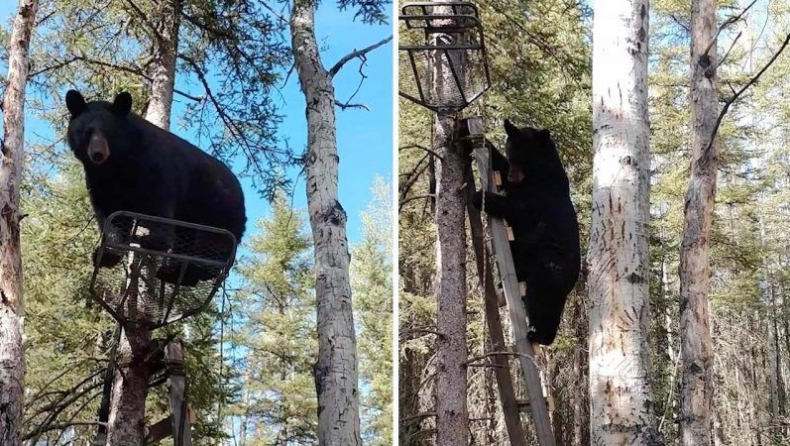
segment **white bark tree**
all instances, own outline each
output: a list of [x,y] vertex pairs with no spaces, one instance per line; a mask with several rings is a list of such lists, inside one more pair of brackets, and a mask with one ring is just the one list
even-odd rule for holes
[[716,87],[716,66],[718,62],[716,42],[716,2],[712,0],[693,0],[692,5],[691,44],[691,96],[692,134],[691,148],[692,152],[690,179],[685,199],[685,215],[679,267],[680,283],[680,330],[682,359],[680,433],[682,445],[709,445],[711,440],[711,415],[713,396],[713,344],[710,327],[708,296],[710,289],[709,237],[713,214],[716,189],[717,159],[716,123],[718,115],[718,97]]
[[597,0],[594,5],[593,45],[593,124],[594,128],[593,197],[589,267],[590,436],[592,445],[645,445],[657,443],[648,337],[649,307],[649,269],[648,246],[649,218],[649,133],[647,89],[648,37],[648,0]]
[[349,271],[350,258],[346,232],[347,216],[338,199],[338,157],[335,111],[336,103],[333,82],[334,75],[350,60],[364,55],[389,41],[391,37],[366,48],[349,54],[328,70],[323,66],[315,32],[316,0],[294,0],[290,22],[292,49],[301,89],[305,96],[308,137],[308,149],[304,160],[307,174],[306,187],[309,213],[314,245],[319,351],[314,371],[318,403],[318,438],[321,445],[351,446],[361,444],[359,409],[358,366]]
[[19,195],[23,166],[24,132],[24,105],[29,66],[29,49],[38,7],[38,0],[20,0],[11,35],[8,56],[8,73],[2,105],[3,119],[3,139],[0,145],[0,444],[14,446],[21,444],[25,364],[24,360],[23,329],[24,314],[22,273],[21,268],[20,226]]

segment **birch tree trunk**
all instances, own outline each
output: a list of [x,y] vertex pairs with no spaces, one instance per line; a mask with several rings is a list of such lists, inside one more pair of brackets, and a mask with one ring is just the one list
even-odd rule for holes
[[[145,444],[145,404],[147,396],[150,368],[145,359],[150,349],[151,335],[148,330],[136,327],[124,328],[119,342],[108,424],[107,437],[107,445],[112,446]],[[150,101],[146,110],[145,119],[165,130],[169,130],[176,71],[176,58],[178,47],[179,20],[181,4],[180,0],[169,0],[162,3],[156,21],[156,35],[154,39],[154,56],[151,69],[152,79]],[[153,276],[155,265],[150,265],[146,258],[141,258],[139,280],[132,280],[128,286],[136,288],[137,294],[142,302],[151,298],[148,290],[153,289],[146,279]],[[137,299],[130,299],[131,303]]]
[[649,263],[648,250],[649,220],[649,130],[647,93],[648,19],[648,0],[597,0],[594,5],[593,52],[593,203],[589,265],[590,436],[592,445],[648,445],[657,444],[648,337],[649,319]]
[[348,249],[346,231],[347,216],[338,199],[338,157],[335,114],[335,97],[331,74],[322,64],[315,34],[315,0],[295,0],[290,23],[293,53],[301,87],[306,99],[306,114],[308,129],[308,147],[305,163],[307,173],[306,188],[310,221],[314,244],[319,354],[314,370],[318,404],[318,436],[320,445],[333,446],[352,446],[361,444],[358,393],[358,369],[349,272],[350,255]]
[[3,111],[3,139],[0,145],[0,444],[13,446],[21,444],[24,387],[23,382],[25,371],[23,336],[24,311],[20,235],[19,189],[23,166],[24,130],[24,103],[29,64],[29,50],[38,4],[38,0],[20,0],[12,31],[8,53],[8,72],[5,96],[2,101]]
[[714,132],[718,111],[715,68],[717,61],[715,36],[716,30],[716,3],[712,0],[693,0],[692,5],[691,50],[692,78],[691,82],[692,154],[690,180],[685,199],[685,215],[679,267],[680,285],[680,327],[682,368],[681,377],[681,405],[680,428],[681,444],[687,446],[705,446],[711,443],[711,422],[713,357],[708,298],[710,286],[709,239],[715,196],[717,168],[717,143]]
[[[437,257],[438,282],[437,305],[437,331],[442,334],[436,340],[437,358],[436,389],[437,395],[436,404],[437,446],[449,446],[466,445],[468,440],[467,372],[466,311],[466,256],[465,205],[462,187],[466,162],[460,150],[453,143],[455,117],[449,113],[438,112],[434,116],[432,147],[438,152],[436,167],[436,220],[438,232]],[[441,51],[434,51],[431,58],[434,98],[448,100],[456,89],[453,75],[447,60]],[[435,40],[430,43],[435,46],[458,44],[459,36],[451,34],[434,34]],[[457,71],[461,86],[464,82],[464,71],[456,51],[448,51]],[[452,14],[451,7],[435,7],[432,14]]]

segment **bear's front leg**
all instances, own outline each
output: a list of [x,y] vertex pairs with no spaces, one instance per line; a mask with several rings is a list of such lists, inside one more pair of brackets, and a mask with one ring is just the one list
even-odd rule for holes
[[508,203],[507,197],[486,191],[484,196],[482,191],[476,191],[474,195],[472,204],[475,208],[475,209],[484,211],[489,215],[495,218],[505,218],[509,215],[511,206]]

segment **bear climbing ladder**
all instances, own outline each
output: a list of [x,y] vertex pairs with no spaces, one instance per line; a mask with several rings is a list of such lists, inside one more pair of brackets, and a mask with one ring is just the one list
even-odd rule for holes
[[[536,437],[540,446],[555,446],[555,439],[552,431],[547,402],[543,395],[540,373],[535,362],[533,347],[527,339],[528,327],[526,313],[521,297],[524,294],[517,279],[509,243],[508,229],[502,220],[489,217],[488,224],[508,310],[515,339],[515,347],[528,397],[528,404],[535,426]],[[482,189],[496,191],[502,180],[497,181],[499,173],[491,170],[490,156],[486,145],[482,118],[472,117],[461,121],[459,126],[460,136],[470,142],[478,169],[483,178]],[[509,376],[505,377],[498,373],[497,378],[506,418],[514,414],[506,409],[514,404],[500,389],[504,386],[512,389],[512,383]],[[473,220],[480,222],[481,216],[470,208],[470,217],[473,234],[473,239],[483,240],[482,225]],[[485,269],[485,277],[480,277],[481,283],[486,283],[487,294],[493,286],[493,275],[490,267]],[[487,254],[477,247],[475,251],[478,258],[478,272],[482,264],[489,264],[481,256],[487,258]],[[512,421],[507,424],[512,444],[523,444],[524,438],[514,439]],[[467,190],[474,190],[474,181],[469,167],[466,174]],[[496,322],[501,324],[497,316]]]

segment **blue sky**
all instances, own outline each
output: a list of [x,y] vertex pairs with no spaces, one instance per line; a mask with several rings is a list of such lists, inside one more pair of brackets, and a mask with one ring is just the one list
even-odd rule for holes
[[[361,241],[362,227],[359,215],[365,208],[370,198],[369,190],[376,175],[383,177],[390,184],[392,180],[393,66],[393,44],[391,42],[369,54],[364,72],[368,77],[353,102],[366,104],[371,111],[357,109],[337,110],[337,135],[340,160],[339,171],[339,185],[340,201],[348,215],[348,237],[351,244]],[[350,52],[370,45],[392,34],[392,25],[372,26],[352,22],[353,13],[337,11],[335,2],[323,2],[316,15],[316,30],[319,43],[325,50],[322,54],[324,67],[330,67],[340,58]],[[279,135],[287,138],[292,148],[300,152],[306,147],[305,99],[299,88],[298,79],[295,73],[290,76],[288,84],[274,95],[284,119],[279,128]],[[267,215],[270,206],[252,188],[249,181],[242,180],[245,193],[248,221],[248,234],[255,230],[256,221]],[[334,78],[337,100],[345,101],[357,87],[360,78],[358,73],[359,61],[354,59]],[[26,140],[35,135],[53,135],[47,123],[28,118],[26,122]],[[305,210],[307,206],[303,174],[295,185],[294,205]],[[16,10],[16,1],[2,1],[0,5],[0,19],[7,26]],[[185,132],[173,125],[173,131],[189,141],[197,142],[192,132]],[[175,98],[173,124],[178,122],[178,114],[183,108]],[[8,69],[2,66],[3,74]]]

